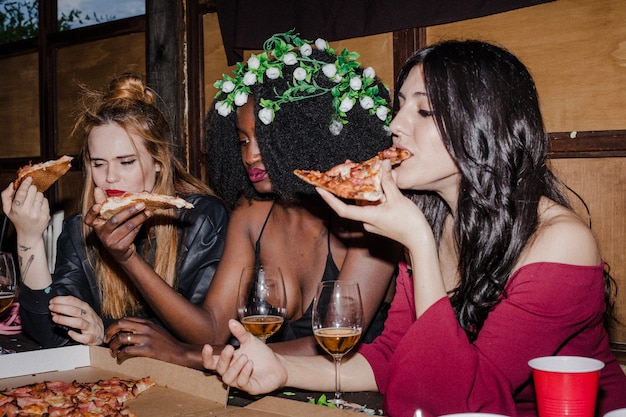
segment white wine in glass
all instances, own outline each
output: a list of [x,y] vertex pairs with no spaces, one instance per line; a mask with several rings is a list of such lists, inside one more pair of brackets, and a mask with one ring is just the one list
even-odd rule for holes
[[274,267],[260,266],[256,267],[247,267],[243,269],[240,282],[238,301],[238,316],[246,330],[265,342],[271,336],[278,331],[283,324],[286,312],[286,297],[283,279],[280,270]]
[[341,397],[340,372],[340,366],[343,356],[351,350],[359,341],[362,331],[362,319],[363,313],[361,297],[358,283],[347,281],[324,281],[319,284],[316,296],[314,300],[312,323],[314,336],[318,344],[333,357],[335,366],[335,397],[331,402],[341,409],[344,403]]
[[0,252],[0,313],[7,309],[11,305],[15,298],[17,287],[17,278],[14,260],[12,254],[7,252]]

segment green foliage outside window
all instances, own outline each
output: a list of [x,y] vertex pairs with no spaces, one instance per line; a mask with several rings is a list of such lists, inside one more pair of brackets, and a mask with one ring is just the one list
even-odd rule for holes
[[[0,0],[0,44],[22,40],[36,37],[38,33],[38,0],[29,1],[23,0]],[[115,16],[97,16],[95,12],[91,14],[84,14],[79,10],[72,9],[67,14],[62,12],[58,20],[58,31],[70,30],[73,27],[81,26],[115,20]]]

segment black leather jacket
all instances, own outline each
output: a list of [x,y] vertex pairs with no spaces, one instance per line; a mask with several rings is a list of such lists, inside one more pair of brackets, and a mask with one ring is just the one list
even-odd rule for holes
[[[78,214],[65,220],[58,242],[56,263],[52,286],[43,290],[32,290],[23,285],[19,297],[23,330],[44,347],[52,347],[64,345],[71,341],[64,328],[53,323],[48,309],[49,301],[56,295],[72,295],[90,304],[96,312],[101,311],[101,300],[94,272],[87,259],[81,231],[82,225],[82,215]],[[202,304],[223,251],[228,219],[228,211],[218,198],[204,195],[193,195],[184,198],[195,206],[192,210],[178,210],[177,216],[180,222],[177,268],[177,292],[196,305]],[[139,254],[146,239],[140,235],[135,242]],[[146,317],[160,322],[145,305]],[[105,328],[112,324],[113,320],[104,318]]]

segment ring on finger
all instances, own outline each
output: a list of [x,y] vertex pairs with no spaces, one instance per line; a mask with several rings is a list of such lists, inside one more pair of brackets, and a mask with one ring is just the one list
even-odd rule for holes
[[127,336],[127,342],[129,345],[132,344],[131,341],[131,337],[132,333],[128,333]]
[[15,202],[14,200],[14,204],[19,207],[21,204],[21,202],[16,200]]
[[80,315],[83,316],[85,316],[87,314],[86,310],[82,309],[80,311]]

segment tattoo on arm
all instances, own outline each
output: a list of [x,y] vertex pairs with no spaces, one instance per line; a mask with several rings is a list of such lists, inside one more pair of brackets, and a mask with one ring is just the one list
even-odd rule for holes
[[26,265],[23,265],[23,260],[21,256],[19,258],[19,263],[21,267],[21,270],[22,282],[25,282],[27,274],[28,271],[34,259],[34,254],[31,254],[26,263]]

